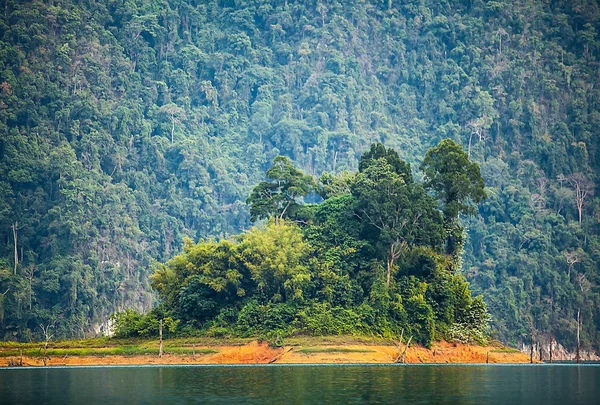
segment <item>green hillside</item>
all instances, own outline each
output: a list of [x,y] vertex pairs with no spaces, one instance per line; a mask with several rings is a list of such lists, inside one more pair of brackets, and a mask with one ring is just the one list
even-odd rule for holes
[[245,201],[278,154],[289,157],[297,168],[312,176],[358,170],[360,156],[375,142],[382,142],[418,168],[427,150],[447,137],[459,142],[478,165],[486,182],[488,198],[479,207],[479,216],[463,220],[468,231],[462,268],[474,291],[484,294],[496,336],[507,343],[554,338],[569,348],[574,348],[578,309],[582,319],[582,345],[599,349],[600,200],[593,195],[600,159],[600,41],[600,7],[594,1],[343,1],[97,1],[7,2],[0,9],[0,212],[0,337],[26,340],[41,332],[39,325],[54,323],[57,336],[77,337],[96,332],[112,311],[128,308],[147,310],[155,303],[149,280],[154,261],[164,262],[181,251],[184,238],[225,237],[250,227],[250,211]]

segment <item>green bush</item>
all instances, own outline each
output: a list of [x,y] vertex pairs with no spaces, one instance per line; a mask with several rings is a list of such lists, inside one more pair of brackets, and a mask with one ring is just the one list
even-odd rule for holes
[[142,319],[142,315],[132,309],[126,309],[126,310],[112,314],[110,319],[112,323],[112,327],[114,335],[114,337],[120,338],[133,337],[138,336],[138,332],[140,324]]
[[427,347],[430,347],[435,333],[434,324],[435,326],[433,311],[431,307],[422,296],[413,296],[407,300],[407,309],[409,316],[409,321],[414,341],[422,344]]
[[163,333],[167,332],[172,333],[176,331],[180,321],[169,317],[158,318],[156,309],[145,315],[140,314],[132,309],[127,309],[124,311],[115,313],[111,315],[111,319],[113,326],[114,337],[118,338],[135,337],[145,337],[158,336],[159,332],[160,318],[163,322]]
[[330,335],[353,334],[363,329],[363,323],[360,315],[351,309],[347,309],[339,306],[333,307],[328,303],[314,303],[310,306],[299,311],[295,321],[295,328],[301,333],[313,335]]
[[236,324],[236,329],[241,336],[249,337],[254,336],[278,335],[287,336],[292,333],[292,325],[297,309],[295,305],[287,303],[267,304],[260,304],[255,300],[251,300],[243,306],[239,312]]

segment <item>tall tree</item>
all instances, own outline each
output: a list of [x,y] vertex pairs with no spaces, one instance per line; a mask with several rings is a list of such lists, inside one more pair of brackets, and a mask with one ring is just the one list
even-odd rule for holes
[[463,213],[471,215],[476,214],[476,204],[486,197],[484,181],[478,164],[470,161],[462,147],[450,139],[444,139],[436,146],[428,151],[420,167],[424,174],[424,186],[426,190],[431,191],[436,198],[441,203],[447,235],[447,253],[455,254],[463,239],[463,229],[458,220],[459,214]]
[[386,156],[374,159],[369,159],[369,164],[362,166],[363,170],[359,172],[354,183],[351,187],[352,194],[356,199],[355,215],[362,221],[367,239],[371,239],[385,254],[387,267],[385,284],[389,287],[396,260],[409,248],[417,243],[434,247],[438,247],[443,238],[442,220],[434,200],[426,194],[421,186],[406,182],[407,175],[402,171],[398,173],[397,168],[407,165],[391,165]]
[[315,189],[315,181],[311,176],[307,175],[295,168],[287,157],[279,156],[273,160],[273,165],[266,173],[267,181],[260,182],[254,189],[246,201],[250,206],[251,221],[255,221],[259,219],[267,219],[273,216],[277,222],[285,218],[294,218],[301,206],[300,199],[306,196]]
[[594,191],[594,184],[587,177],[580,173],[575,173],[567,177],[567,181],[571,186],[574,192],[575,198],[575,202],[577,207],[578,213],[578,220],[580,224],[582,222],[583,210],[586,201],[589,197],[593,195]]

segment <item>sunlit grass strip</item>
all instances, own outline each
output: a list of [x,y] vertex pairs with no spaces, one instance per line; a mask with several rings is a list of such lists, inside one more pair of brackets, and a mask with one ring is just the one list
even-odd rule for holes
[[491,353],[517,353],[521,352],[517,349],[511,348],[501,348],[492,350],[488,351]]
[[[47,349],[47,356],[53,357],[76,356],[101,356],[120,355],[124,356],[147,355],[158,354],[158,349],[135,346],[124,346],[122,347],[98,348],[80,348],[58,349]],[[169,354],[204,355],[218,353],[218,351],[210,348],[200,348],[196,349],[192,348],[170,347],[164,350],[164,354]],[[42,348],[33,349],[29,348],[22,350],[4,350],[0,351],[0,357],[13,357],[22,355],[28,357],[40,357],[44,356],[44,352]]]
[[374,350],[366,349],[349,348],[341,347],[309,347],[307,348],[303,348],[296,351],[296,352],[301,353],[311,354],[318,353],[365,353],[374,352]]
[[[146,338],[116,338],[102,337],[100,338],[95,338],[75,340],[69,340],[53,341],[49,342],[49,347],[54,349],[83,348],[102,348],[113,347],[134,346],[158,348],[159,341],[158,337]],[[229,346],[239,346],[247,344],[257,338],[230,338],[226,339],[222,338],[202,337],[177,337],[163,340],[165,347],[210,346],[226,345]],[[38,348],[45,343],[42,342],[0,342],[0,350],[7,349],[31,349]]]

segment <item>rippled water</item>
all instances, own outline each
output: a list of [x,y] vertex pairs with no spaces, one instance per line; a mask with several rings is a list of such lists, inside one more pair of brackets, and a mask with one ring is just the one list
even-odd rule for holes
[[93,404],[178,404],[191,403],[216,404],[392,404],[600,404],[600,366],[596,365],[487,365],[483,366],[453,365],[347,366],[211,366],[149,367],[47,368],[27,369],[0,369],[0,404],[65,404],[70,403]]

